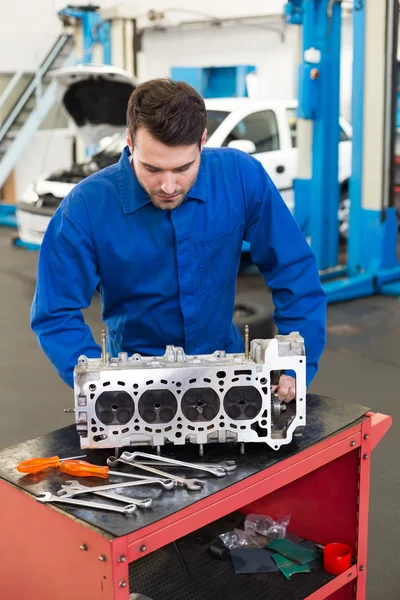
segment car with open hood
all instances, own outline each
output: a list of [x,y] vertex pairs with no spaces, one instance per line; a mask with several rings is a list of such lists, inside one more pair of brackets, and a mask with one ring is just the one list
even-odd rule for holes
[[62,169],[41,176],[29,185],[18,204],[16,213],[19,237],[24,244],[40,245],[49,222],[60,203],[76,184],[89,175],[118,161],[120,155],[125,144],[126,109],[129,97],[137,84],[136,78],[126,71],[116,67],[104,65],[99,66],[81,65],[74,67],[68,67],[52,71],[51,76],[57,81],[58,99],[73,122],[89,153],[88,157],[83,163],[73,163],[69,169]]

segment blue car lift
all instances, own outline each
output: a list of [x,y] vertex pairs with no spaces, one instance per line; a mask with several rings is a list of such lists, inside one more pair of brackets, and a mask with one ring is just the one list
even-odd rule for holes
[[290,0],[285,8],[288,23],[302,26],[302,57],[299,69],[298,112],[299,152],[299,177],[295,182],[295,218],[303,222],[305,213],[308,217],[310,243],[315,254],[329,303],[377,294],[400,295],[400,266],[397,256],[398,228],[396,210],[393,204],[393,177],[397,64],[396,58],[397,44],[398,12],[396,3],[382,0],[354,0],[353,15],[353,53],[352,121],[353,131],[352,154],[352,174],[350,184],[350,216],[347,265],[339,266],[338,212],[340,189],[338,179],[338,157],[339,137],[341,0]]
[[90,4],[86,6],[69,6],[58,11],[58,16],[62,19],[73,19],[81,25],[81,30],[82,56],[79,56],[79,63],[88,65],[93,63],[93,50],[96,42],[102,44],[103,56],[103,64],[111,64],[111,26],[110,21],[103,21],[97,7]]

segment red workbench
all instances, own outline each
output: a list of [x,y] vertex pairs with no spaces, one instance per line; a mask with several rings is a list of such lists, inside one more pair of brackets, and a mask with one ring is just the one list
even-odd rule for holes
[[[153,508],[136,514],[132,517],[63,505],[41,505],[33,496],[44,491],[56,492],[61,482],[72,478],[55,470],[33,476],[21,476],[14,468],[19,461],[35,456],[73,456],[80,453],[78,437],[73,425],[0,452],[0,600],[128,600],[129,592],[141,592],[156,600],[212,600],[223,597],[231,599],[318,600],[365,600],[369,489],[371,452],[391,425],[390,417],[369,412],[365,407],[310,395],[307,399],[307,426],[302,440],[283,448],[277,454],[261,444],[247,444],[244,456],[234,445],[215,445],[204,447],[207,462],[234,458],[238,464],[238,470],[224,478],[207,477],[202,492],[191,492],[181,489],[171,492],[135,488],[134,497],[154,495]],[[320,544],[336,541],[347,543],[353,548],[354,563],[349,570],[336,578],[320,569],[305,575],[296,575],[288,582],[281,573],[246,575],[235,575],[230,562],[219,561],[207,551],[212,536],[234,526],[236,511],[269,514],[276,517],[291,513],[290,532]],[[196,451],[194,446],[169,448],[165,454],[192,461]],[[87,454],[90,461],[104,464],[110,450]],[[134,494],[126,489],[124,495]]]

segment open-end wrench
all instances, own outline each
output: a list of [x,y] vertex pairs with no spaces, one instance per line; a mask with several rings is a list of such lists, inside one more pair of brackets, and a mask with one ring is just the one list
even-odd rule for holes
[[227,475],[227,471],[223,468],[219,467],[209,467],[202,465],[194,463],[190,463],[177,460],[160,456],[155,457],[153,455],[138,451],[130,453],[131,452],[123,452],[121,458],[126,461],[131,462],[140,462],[140,458],[144,458],[149,460],[153,459],[166,464],[167,465],[172,465],[184,467],[206,472],[211,474],[217,477],[224,477]]
[[[118,494],[101,490],[102,491],[94,491],[94,488],[89,486],[85,486],[76,481],[72,481],[70,485],[67,486],[67,492],[74,491],[74,496],[81,494],[92,494],[103,497],[120,502],[127,504],[133,504],[141,508],[151,508],[153,501],[151,498],[139,499],[135,499],[127,496],[123,496]],[[64,495],[58,494],[61,498]],[[63,485],[61,489],[64,489]]]
[[129,460],[133,453],[124,452],[121,457],[124,461],[125,460],[132,465],[130,466],[143,470],[151,472],[164,478],[167,477],[173,480],[186,487],[190,491],[198,491],[204,486],[204,482],[198,479],[181,477],[164,472],[157,469],[148,465],[144,465],[140,463],[137,463],[133,460]]
[[[217,468],[224,469],[228,473],[237,470],[237,465],[235,461],[223,461],[218,463],[184,463],[177,465],[169,462],[168,467],[169,467],[194,468],[194,464],[196,464],[196,470],[198,467]],[[159,467],[164,466],[165,462],[157,462],[160,456],[154,456],[154,461],[140,460],[136,461],[141,464]]]
[[123,507],[114,506],[109,504],[103,504],[72,499],[73,498],[62,498],[54,495],[49,492],[45,492],[36,496],[36,500],[42,503],[47,503],[51,502],[58,503],[70,504],[87,508],[105,510],[124,514],[128,516],[133,514],[137,510],[137,506],[134,504],[130,504]]
[[[149,485],[155,483],[154,481],[144,480],[142,481],[137,481],[127,482],[121,483],[109,484],[102,486],[97,486],[88,488],[91,492],[98,491],[102,491],[100,492],[116,489],[128,487],[133,487],[143,485]],[[84,492],[80,491],[80,483],[75,480],[70,480],[65,482],[61,487],[61,489],[57,492],[57,496],[62,497],[73,498],[76,494],[89,493],[86,491]],[[175,488],[175,482],[171,479],[166,485],[164,481],[160,482],[164,488],[169,490]],[[164,487],[167,485],[169,487]]]

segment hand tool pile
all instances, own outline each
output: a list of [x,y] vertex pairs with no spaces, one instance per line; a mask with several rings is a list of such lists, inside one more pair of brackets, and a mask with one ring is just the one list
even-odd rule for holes
[[[84,485],[76,480],[65,481],[56,495],[49,492],[44,492],[35,497],[41,503],[54,502],[74,505],[91,509],[97,509],[121,513],[127,516],[134,514],[138,508],[143,509],[151,508],[153,502],[152,498],[137,499],[128,495],[120,495],[116,490],[146,485],[159,486],[164,490],[173,490],[177,488],[185,488],[189,491],[201,491],[205,480],[172,474],[159,468],[163,467],[195,470],[218,477],[224,477],[236,469],[236,461],[224,461],[218,464],[196,463],[185,462],[169,458],[137,451],[135,452],[123,452],[120,458],[112,456],[107,459],[107,466],[97,466],[78,459],[83,456],[61,459],[57,456],[46,458],[34,458],[19,463],[16,468],[20,472],[26,474],[35,474],[50,468],[58,468],[63,473],[78,477],[95,477],[104,479],[113,478],[127,478],[131,481],[109,483],[93,487]],[[112,503],[99,503],[75,498],[84,495],[93,495],[123,504],[123,507]],[[141,474],[109,469],[114,469],[120,465],[128,466],[133,470],[145,471]]]

